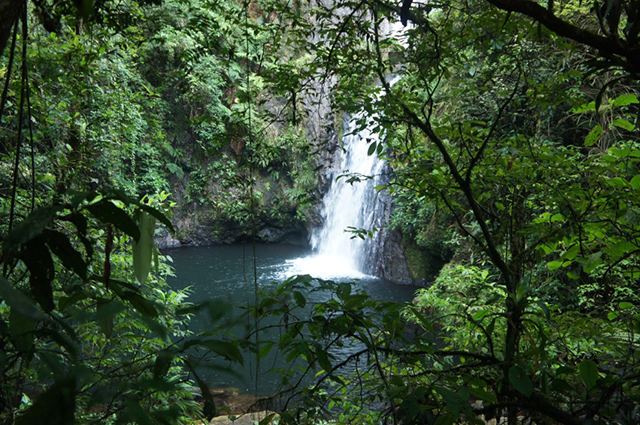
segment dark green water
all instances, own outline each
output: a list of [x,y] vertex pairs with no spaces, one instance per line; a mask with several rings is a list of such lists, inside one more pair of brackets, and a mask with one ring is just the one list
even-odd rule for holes
[[[219,306],[221,312],[231,306],[236,313],[254,301],[253,270],[253,249],[251,244],[180,248],[164,251],[172,258],[176,276],[168,281],[174,289],[190,288],[189,302],[197,303],[214,300],[213,307]],[[261,288],[271,287],[292,274],[301,272],[299,266],[293,266],[300,259],[314,258],[309,250],[298,246],[275,244],[257,244],[255,248],[258,283]],[[345,276],[333,278],[337,281],[347,281],[367,292],[372,298],[387,301],[405,302],[412,298],[416,288],[397,285],[372,277],[363,277],[356,279]],[[255,364],[248,355],[244,366],[232,365],[237,375],[231,375],[221,370],[203,369],[202,373],[211,387],[236,387],[243,391],[254,391]],[[261,363],[258,385],[258,393],[268,394],[278,391],[281,385],[279,375],[273,370],[289,366],[276,352]],[[228,332],[238,337],[244,333],[242,323],[234,326],[211,322],[205,315],[199,315],[194,317],[190,325],[191,329],[196,332],[219,327],[220,332]],[[311,301],[321,302],[320,299],[313,300],[318,294],[309,294]],[[229,367],[228,363],[220,364],[221,368]],[[329,269],[332,264],[325,264]]]

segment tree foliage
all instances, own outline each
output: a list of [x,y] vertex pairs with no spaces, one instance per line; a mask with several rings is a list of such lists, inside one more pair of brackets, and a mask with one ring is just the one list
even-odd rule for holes
[[[206,383],[199,375],[194,350],[222,361],[242,364],[247,353],[263,358],[276,350],[291,362],[278,395],[284,423],[477,423],[494,417],[516,425],[523,417],[536,423],[637,423],[639,418],[640,246],[640,165],[638,63],[639,4],[634,0],[585,3],[576,1],[482,0],[429,3],[364,0],[323,3],[168,1],[160,5],[149,2],[23,2],[6,14],[6,2],[0,1],[3,92],[0,110],[2,150],[0,321],[0,419],[7,423],[32,423],[47,416],[48,422],[185,423],[197,416],[192,387],[198,386],[207,418],[217,413]],[[196,335],[186,331],[186,320],[196,311],[207,310],[215,323],[223,313],[211,305],[191,306],[164,282],[170,270],[152,243],[156,221],[171,228],[167,189],[179,188],[179,207],[209,206],[222,230],[240,226],[242,235],[255,237],[258,224],[306,219],[316,185],[311,143],[304,131],[304,100],[317,89],[329,83],[334,110],[365,113],[358,125],[379,130],[385,137],[370,142],[369,152],[387,160],[390,178],[384,188],[395,202],[392,223],[409,242],[451,261],[407,307],[373,301],[347,284],[332,284],[305,276],[288,279],[245,311],[248,317],[280,331],[276,336],[255,340],[256,328],[241,342],[224,338],[221,324]]]

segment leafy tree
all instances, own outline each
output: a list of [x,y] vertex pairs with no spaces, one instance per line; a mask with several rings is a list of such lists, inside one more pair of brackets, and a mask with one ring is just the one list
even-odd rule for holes
[[[440,352],[431,346],[399,370],[388,365],[380,379],[395,383],[383,387],[391,419],[445,423],[477,420],[477,415],[504,416],[514,424],[520,410],[536,420],[570,423],[598,420],[632,423],[637,414],[636,357],[637,302],[628,289],[637,285],[638,259],[637,197],[635,193],[637,138],[635,119],[637,91],[633,61],[625,49],[633,45],[634,7],[629,3],[614,13],[630,13],[625,42],[621,42],[616,24],[595,13],[603,28],[578,29],[573,22],[593,17],[585,5],[549,6],[548,10],[530,2],[495,2],[499,7],[533,16],[552,30],[548,32],[517,15],[497,13],[482,2],[418,5],[405,2],[402,8],[383,2],[341,2],[319,10],[315,17],[324,24],[317,51],[338,79],[335,103],[349,110],[381,111],[377,124],[388,132],[384,147],[374,146],[369,152],[383,152],[396,173],[389,186],[394,193],[407,193],[440,205],[455,222],[462,236],[473,243],[464,274],[483,267],[482,276],[492,276],[492,286],[468,281],[460,299],[455,290],[459,278],[444,269],[438,281],[446,292],[429,291],[428,303],[410,316],[429,332],[435,302],[451,304],[451,313],[439,318],[447,330],[442,337],[451,351]],[[398,17],[413,23],[396,39],[385,30]],[[614,115],[594,127],[583,114],[601,114],[603,105]],[[598,300],[586,307],[585,300],[599,291]],[[583,54],[594,54],[592,65],[582,62]],[[627,321],[612,323],[623,310]],[[591,77],[594,65],[605,77]],[[391,85],[392,72],[402,77]],[[410,394],[419,386],[418,401]],[[579,42],[570,45],[557,36]],[[594,350],[600,339],[606,348]],[[469,291],[480,295],[469,299]],[[587,49],[600,46],[598,53]],[[414,401],[399,405],[401,399]]]

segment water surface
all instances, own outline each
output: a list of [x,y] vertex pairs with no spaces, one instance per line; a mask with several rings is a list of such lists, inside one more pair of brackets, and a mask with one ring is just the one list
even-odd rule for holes
[[[355,287],[363,289],[373,298],[378,300],[404,302],[411,299],[416,289],[415,287],[397,285],[386,281],[348,270],[341,277],[341,270],[332,273],[332,263],[331,259],[314,256],[309,249],[297,246],[280,244],[243,244],[205,247],[188,247],[168,250],[164,251],[173,261],[176,276],[168,280],[173,289],[190,288],[189,301],[196,304],[215,299],[214,306],[220,306],[221,311],[231,305],[236,313],[254,302],[253,265],[253,252],[255,247],[255,259],[258,285],[262,288],[272,287],[287,277],[296,274],[315,274],[322,272],[324,277],[331,276],[334,281],[352,282]],[[211,387],[233,386],[247,392],[254,391],[254,360],[247,358],[244,366],[232,365],[238,376],[233,376],[220,370],[205,370],[202,372]],[[273,369],[285,368],[289,366],[283,358],[275,353],[262,362],[261,371],[258,381],[258,392],[264,394],[273,393],[281,389],[280,377]],[[204,315],[198,315],[192,321],[190,326],[193,331],[202,331],[213,325]],[[226,330],[237,336],[244,335],[243,323],[233,327],[227,326]],[[318,297],[317,293],[307,295],[312,299]]]

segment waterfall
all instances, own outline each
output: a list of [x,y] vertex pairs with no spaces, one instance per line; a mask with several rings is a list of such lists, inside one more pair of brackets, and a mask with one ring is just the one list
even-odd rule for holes
[[[358,229],[373,230],[382,224],[374,222],[376,194],[375,186],[379,184],[380,173],[384,164],[376,154],[368,155],[369,142],[378,142],[379,134],[372,133],[371,129],[375,123],[371,117],[365,128],[357,131],[358,121],[367,118],[362,111],[346,121],[339,169],[333,173],[331,186],[323,200],[322,206],[323,226],[312,234],[311,245],[319,256],[334,259],[342,271],[366,272],[367,254],[374,241],[370,238],[362,239],[346,231],[349,227]],[[356,181],[349,182],[348,177],[356,177]]]
[[[376,126],[376,117],[360,112],[345,120],[342,147],[337,153],[336,163],[340,163],[331,176],[331,185],[323,200],[321,210],[324,225],[312,232],[311,243],[314,253],[310,256],[291,261],[290,274],[309,274],[315,277],[326,278],[365,278],[372,269],[370,259],[375,248],[377,234],[362,239],[349,232],[348,228],[363,229],[369,231],[379,228],[383,225],[381,214],[378,214],[376,186],[380,184],[384,163],[376,154],[368,155],[370,143],[379,141],[381,136],[373,130]],[[367,120],[365,128],[358,129],[362,120]]]
[[[389,211],[389,205],[379,201],[376,186],[382,183],[382,175],[385,165],[376,154],[368,155],[369,144],[381,140],[381,134],[377,132],[377,115],[368,116],[363,110],[345,120],[342,147],[335,161],[341,165],[331,174],[331,186],[323,199],[321,212],[324,225],[312,232],[311,243],[314,253],[309,256],[289,261],[286,275],[305,274],[324,279],[349,278],[365,278],[379,271],[379,264],[381,252],[378,248],[382,239],[377,232],[363,240],[347,230],[360,229],[371,231],[382,228]],[[407,48],[406,29],[401,23],[384,21],[381,27],[383,37],[393,38],[403,46]],[[387,82],[392,86],[400,77],[394,77]],[[363,128],[359,123],[363,121],[367,122]]]

